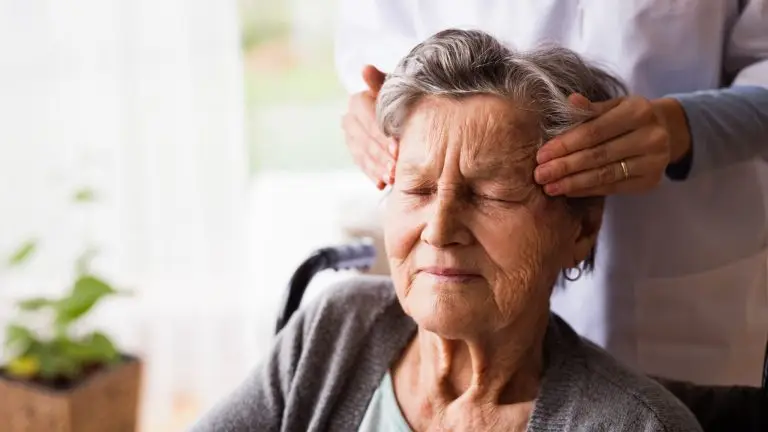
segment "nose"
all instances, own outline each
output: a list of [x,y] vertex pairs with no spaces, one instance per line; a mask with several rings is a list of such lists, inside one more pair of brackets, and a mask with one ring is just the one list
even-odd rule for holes
[[421,240],[427,244],[439,248],[443,248],[470,244],[472,240],[472,236],[470,231],[464,222],[464,205],[461,201],[461,195],[458,191],[452,190],[438,189],[438,191],[430,204],[430,210],[427,214],[427,220],[421,234]]

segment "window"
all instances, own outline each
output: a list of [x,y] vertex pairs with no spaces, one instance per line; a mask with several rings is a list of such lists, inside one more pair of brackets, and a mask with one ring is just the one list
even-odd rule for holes
[[333,26],[337,3],[332,0],[241,0],[242,43],[246,93],[246,133],[252,173],[256,174],[273,171],[305,173],[310,172],[326,172],[353,167],[343,142],[340,120],[346,101],[346,95],[337,78],[333,63]]

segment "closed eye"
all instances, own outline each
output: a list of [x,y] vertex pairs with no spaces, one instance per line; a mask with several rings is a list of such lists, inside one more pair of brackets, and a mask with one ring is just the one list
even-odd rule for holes
[[509,202],[509,200],[503,199],[498,197],[490,196],[491,195],[478,194],[478,197],[492,201],[505,202]]
[[424,188],[406,188],[401,191],[407,195],[426,196],[433,194],[436,191],[432,188],[422,187]]
[[485,200],[502,203],[514,203],[515,201],[494,196],[483,194],[475,194],[476,197]]

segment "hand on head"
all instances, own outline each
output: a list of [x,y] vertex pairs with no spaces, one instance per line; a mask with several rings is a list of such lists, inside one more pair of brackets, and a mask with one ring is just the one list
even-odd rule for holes
[[535,178],[549,195],[585,196],[645,192],[657,186],[670,160],[670,134],[662,118],[649,100],[638,96],[614,99],[603,102],[592,102],[578,93],[568,98],[571,103],[592,112],[593,116],[590,120],[547,142],[538,152],[536,161],[540,164],[535,171]]
[[[618,98],[602,102],[592,102],[580,94],[574,94],[568,99],[574,104],[592,112],[593,116],[590,120],[547,142],[538,152],[535,179],[549,195],[585,196],[645,192],[657,186],[670,160],[671,150],[670,132],[660,109],[647,99],[637,96]],[[393,183],[398,149],[397,141],[383,135],[376,122],[375,115],[376,99],[386,76],[369,64],[361,73],[369,89],[350,96],[348,110],[342,121],[346,142],[355,161],[380,189]]]
[[345,135],[345,141],[356,163],[376,184],[380,190],[394,181],[394,170],[397,153],[397,141],[386,137],[380,130],[376,122],[375,113],[375,106],[378,93],[384,83],[385,75],[373,66],[369,65],[362,70],[363,78],[369,89],[350,96],[347,113],[342,118],[342,125]]

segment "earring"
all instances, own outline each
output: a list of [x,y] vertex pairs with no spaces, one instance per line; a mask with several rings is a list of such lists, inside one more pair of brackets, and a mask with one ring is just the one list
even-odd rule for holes
[[[563,277],[568,281],[572,282],[578,280],[582,275],[582,268],[577,264],[576,266],[568,268],[563,271]],[[572,272],[575,272],[575,275],[572,274]]]

